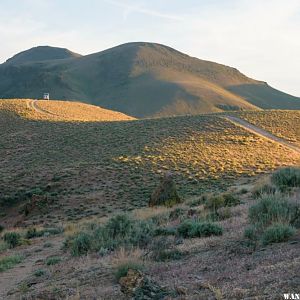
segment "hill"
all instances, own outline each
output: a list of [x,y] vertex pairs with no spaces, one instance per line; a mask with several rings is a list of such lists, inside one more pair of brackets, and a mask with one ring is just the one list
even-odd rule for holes
[[125,114],[105,109],[99,107],[78,102],[62,101],[55,101],[51,100],[49,101],[26,99],[19,99],[17,100],[0,100],[0,112],[5,113],[12,113],[27,119],[50,121],[80,121],[84,122],[103,121],[123,121],[134,120],[135,118],[125,115]]
[[22,51],[6,61],[6,64],[23,64],[37,62],[47,61],[52,60],[56,60],[72,58],[77,58],[81,56],[82,55],[72,52],[65,48],[52,47],[48,46],[38,46],[25,51]]
[[194,58],[163,45],[151,43],[128,43],[97,53],[84,56],[72,55],[66,50],[62,51],[67,55],[56,55],[57,49],[49,47],[45,49],[35,48],[17,55],[0,66],[0,94],[2,98],[38,98],[45,92],[50,92],[51,98],[64,100],[69,99],[78,100],[137,117],[150,117],[206,113],[233,110],[288,109],[300,109],[300,99],[274,89],[263,82],[249,78],[233,68],[219,64]]

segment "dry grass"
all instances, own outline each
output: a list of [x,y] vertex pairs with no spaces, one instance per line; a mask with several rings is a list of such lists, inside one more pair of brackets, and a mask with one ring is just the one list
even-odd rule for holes
[[6,111],[14,113],[24,118],[32,120],[55,121],[67,121],[88,122],[111,121],[125,121],[134,120],[135,118],[126,115],[122,113],[110,110],[104,109],[100,107],[86,104],[80,102],[62,101],[57,101],[51,100],[49,101],[39,100],[35,102],[34,107],[32,107],[32,99],[16,99],[14,100],[0,100],[0,111]]

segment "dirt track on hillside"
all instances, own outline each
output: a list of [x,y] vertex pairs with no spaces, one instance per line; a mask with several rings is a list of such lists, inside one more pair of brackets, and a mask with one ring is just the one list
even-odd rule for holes
[[240,126],[253,133],[268,139],[272,141],[280,144],[290,149],[299,153],[300,153],[300,149],[298,146],[294,145],[283,139],[276,136],[265,130],[237,117],[226,115],[225,118],[226,119]]
[[38,104],[38,100],[29,100],[29,102],[27,102],[29,108],[30,108],[34,110],[39,113],[46,114],[54,116],[57,116],[57,114],[55,114],[39,107]]

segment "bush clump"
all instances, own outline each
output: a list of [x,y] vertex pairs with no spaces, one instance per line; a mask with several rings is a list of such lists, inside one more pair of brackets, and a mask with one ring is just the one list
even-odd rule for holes
[[126,215],[116,215],[109,220],[105,225],[96,226],[95,228],[90,228],[89,232],[81,232],[69,238],[65,241],[65,245],[70,248],[72,253],[74,256],[83,255],[90,251],[100,251],[109,252],[121,247],[127,248],[134,246],[144,247],[150,242],[155,233],[156,226],[154,224],[152,220],[148,220],[142,221],[133,219]]
[[121,278],[127,276],[129,270],[132,270],[141,272],[144,268],[144,267],[141,263],[133,261],[128,261],[120,264],[116,267],[115,276],[116,280],[119,281],[120,279]]
[[61,258],[56,256],[51,257],[47,258],[46,263],[48,266],[57,264],[61,262]]
[[75,256],[85,255],[86,254],[91,250],[92,246],[92,240],[90,235],[84,232],[82,232],[75,236],[72,242],[71,251],[72,255]]
[[295,212],[295,207],[285,199],[284,199],[282,195],[278,194],[272,195],[263,195],[256,204],[250,207],[249,212],[249,218],[252,224],[256,224],[263,227],[267,226],[275,222],[279,222],[283,223],[290,222]]
[[21,244],[21,235],[19,233],[15,232],[6,232],[3,237],[4,241],[8,244],[10,248],[14,248],[19,245]]
[[224,198],[220,195],[216,196],[209,197],[206,201],[205,206],[208,209],[215,211],[220,208],[225,206],[225,203]]
[[180,224],[178,228],[178,234],[183,237],[185,238],[206,237],[214,235],[222,235],[223,231],[222,227],[216,224],[209,222],[202,222],[195,220],[186,220]]
[[288,168],[283,168],[276,171],[271,177],[271,182],[282,190],[283,190],[289,187],[300,187],[300,168],[296,167],[286,167]]
[[11,255],[13,256],[8,256],[0,259],[0,272],[3,272],[9,269],[14,267],[17,264],[22,262],[23,258],[22,256],[18,255]]
[[263,195],[268,194],[275,194],[277,191],[276,187],[273,185],[269,183],[263,183],[258,185],[253,188],[252,193],[253,197],[257,199]]
[[284,242],[286,241],[295,234],[296,230],[295,228],[291,226],[286,224],[282,224],[278,223],[279,224],[274,224],[267,228],[265,232],[263,233],[262,237],[262,241],[264,245],[268,245],[268,244]]
[[240,204],[240,200],[231,193],[225,193],[223,194],[217,195],[215,196],[207,197],[205,204],[205,207],[211,210],[216,211],[220,208],[223,207],[230,207],[235,206]]
[[55,235],[59,234],[63,232],[63,229],[61,228],[46,228],[41,230],[37,230],[37,229],[33,227],[28,229],[25,235],[25,238],[30,239],[43,236]]
[[290,237],[295,234],[295,228],[300,227],[300,207],[298,203],[288,198],[286,198],[281,194],[264,194],[258,201],[258,202],[251,207],[250,206],[248,215],[251,225],[245,229],[244,235],[247,239],[255,242],[256,243],[260,242],[265,245],[273,243],[286,241]]
[[177,260],[181,259],[185,254],[181,251],[178,249],[175,248],[171,249],[157,249],[157,251],[153,253],[152,258],[157,261],[162,261]]
[[160,183],[158,187],[154,190],[150,198],[149,202],[149,206],[168,206],[170,207],[174,205],[182,202],[182,200],[178,194],[177,190],[176,185],[171,174],[168,173],[162,178]]

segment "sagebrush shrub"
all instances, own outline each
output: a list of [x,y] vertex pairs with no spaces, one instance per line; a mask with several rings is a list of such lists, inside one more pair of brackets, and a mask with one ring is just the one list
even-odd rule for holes
[[222,235],[223,231],[222,227],[217,224],[212,223],[208,222],[202,222],[195,220],[186,220],[180,224],[178,228],[178,234],[185,238],[204,237],[206,237],[214,235]]
[[252,194],[254,198],[258,198],[265,194],[275,194],[277,190],[276,187],[269,183],[263,183],[265,184],[260,184],[254,187],[252,191]]
[[21,244],[21,235],[19,233],[15,232],[8,232],[6,233],[5,233],[3,238],[5,242],[9,245],[10,248],[13,248]]
[[298,167],[290,167],[286,168],[280,169],[273,173],[271,177],[271,182],[282,189],[286,188],[287,187],[300,187],[300,168]]
[[128,273],[129,270],[140,271],[141,271],[145,268],[144,267],[141,263],[133,261],[128,261],[120,264],[116,267],[115,276],[115,277],[118,282],[120,278],[125,277]]
[[219,196],[214,196],[210,197],[206,200],[205,207],[207,208],[215,211],[220,208],[224,206],[225,206],[225,201],[222,195],[217,195]]
[[226,193],[224,194],[223,195],[224,201],[224,205],[228,207],[230,207],[235,206],[240,204],[240,200],[232,194],[230,193]]
[[11,268],[15,265],[23,261],[23,257],[19,255],[10,255],[12,256],[8,256],[1,258],[0,259],[0,272],[3,272]]
[[84,255],[88,253],[91,250],[92,246],[92,240],[90,235],[86,233],[82,232],[75,236],[71,244],[71,249],[72,255],[77,256]]
[[46,263],[48,266],[57,264],[61,262],[61,258],[56,256],[51,257],[47,258]]
[[118,215],[113,217],[104,225],[100,225],[91,229],[91,228],[86,232],[80,232],[80,233],[70,237],[65,242],[65,246],[71,248],[72,255],[81,255],[85,254],[89,251],[102,251],[106,252],[114,250],[121,247],[129,247],[136,246],[143,247],[149,243],[155,234],[156,226],[152,220],[135,220],[126,215]]
[[274,224],[272,225],[266,229],[262,236],[262,240],[263,244],[267,245],[273,243],[278,243],[287,241],[287,240],[295,234],[296,230],[295,228],[286,224]]
[[249,208],[249,218],[252,224],[256,224],[262,226],[266,226],[272,223],[276,222],[289,223],[294,213],[294,209],[293,205],[286,200],[282,195],[278,194],[272,195],[263,195],[256,204]]

